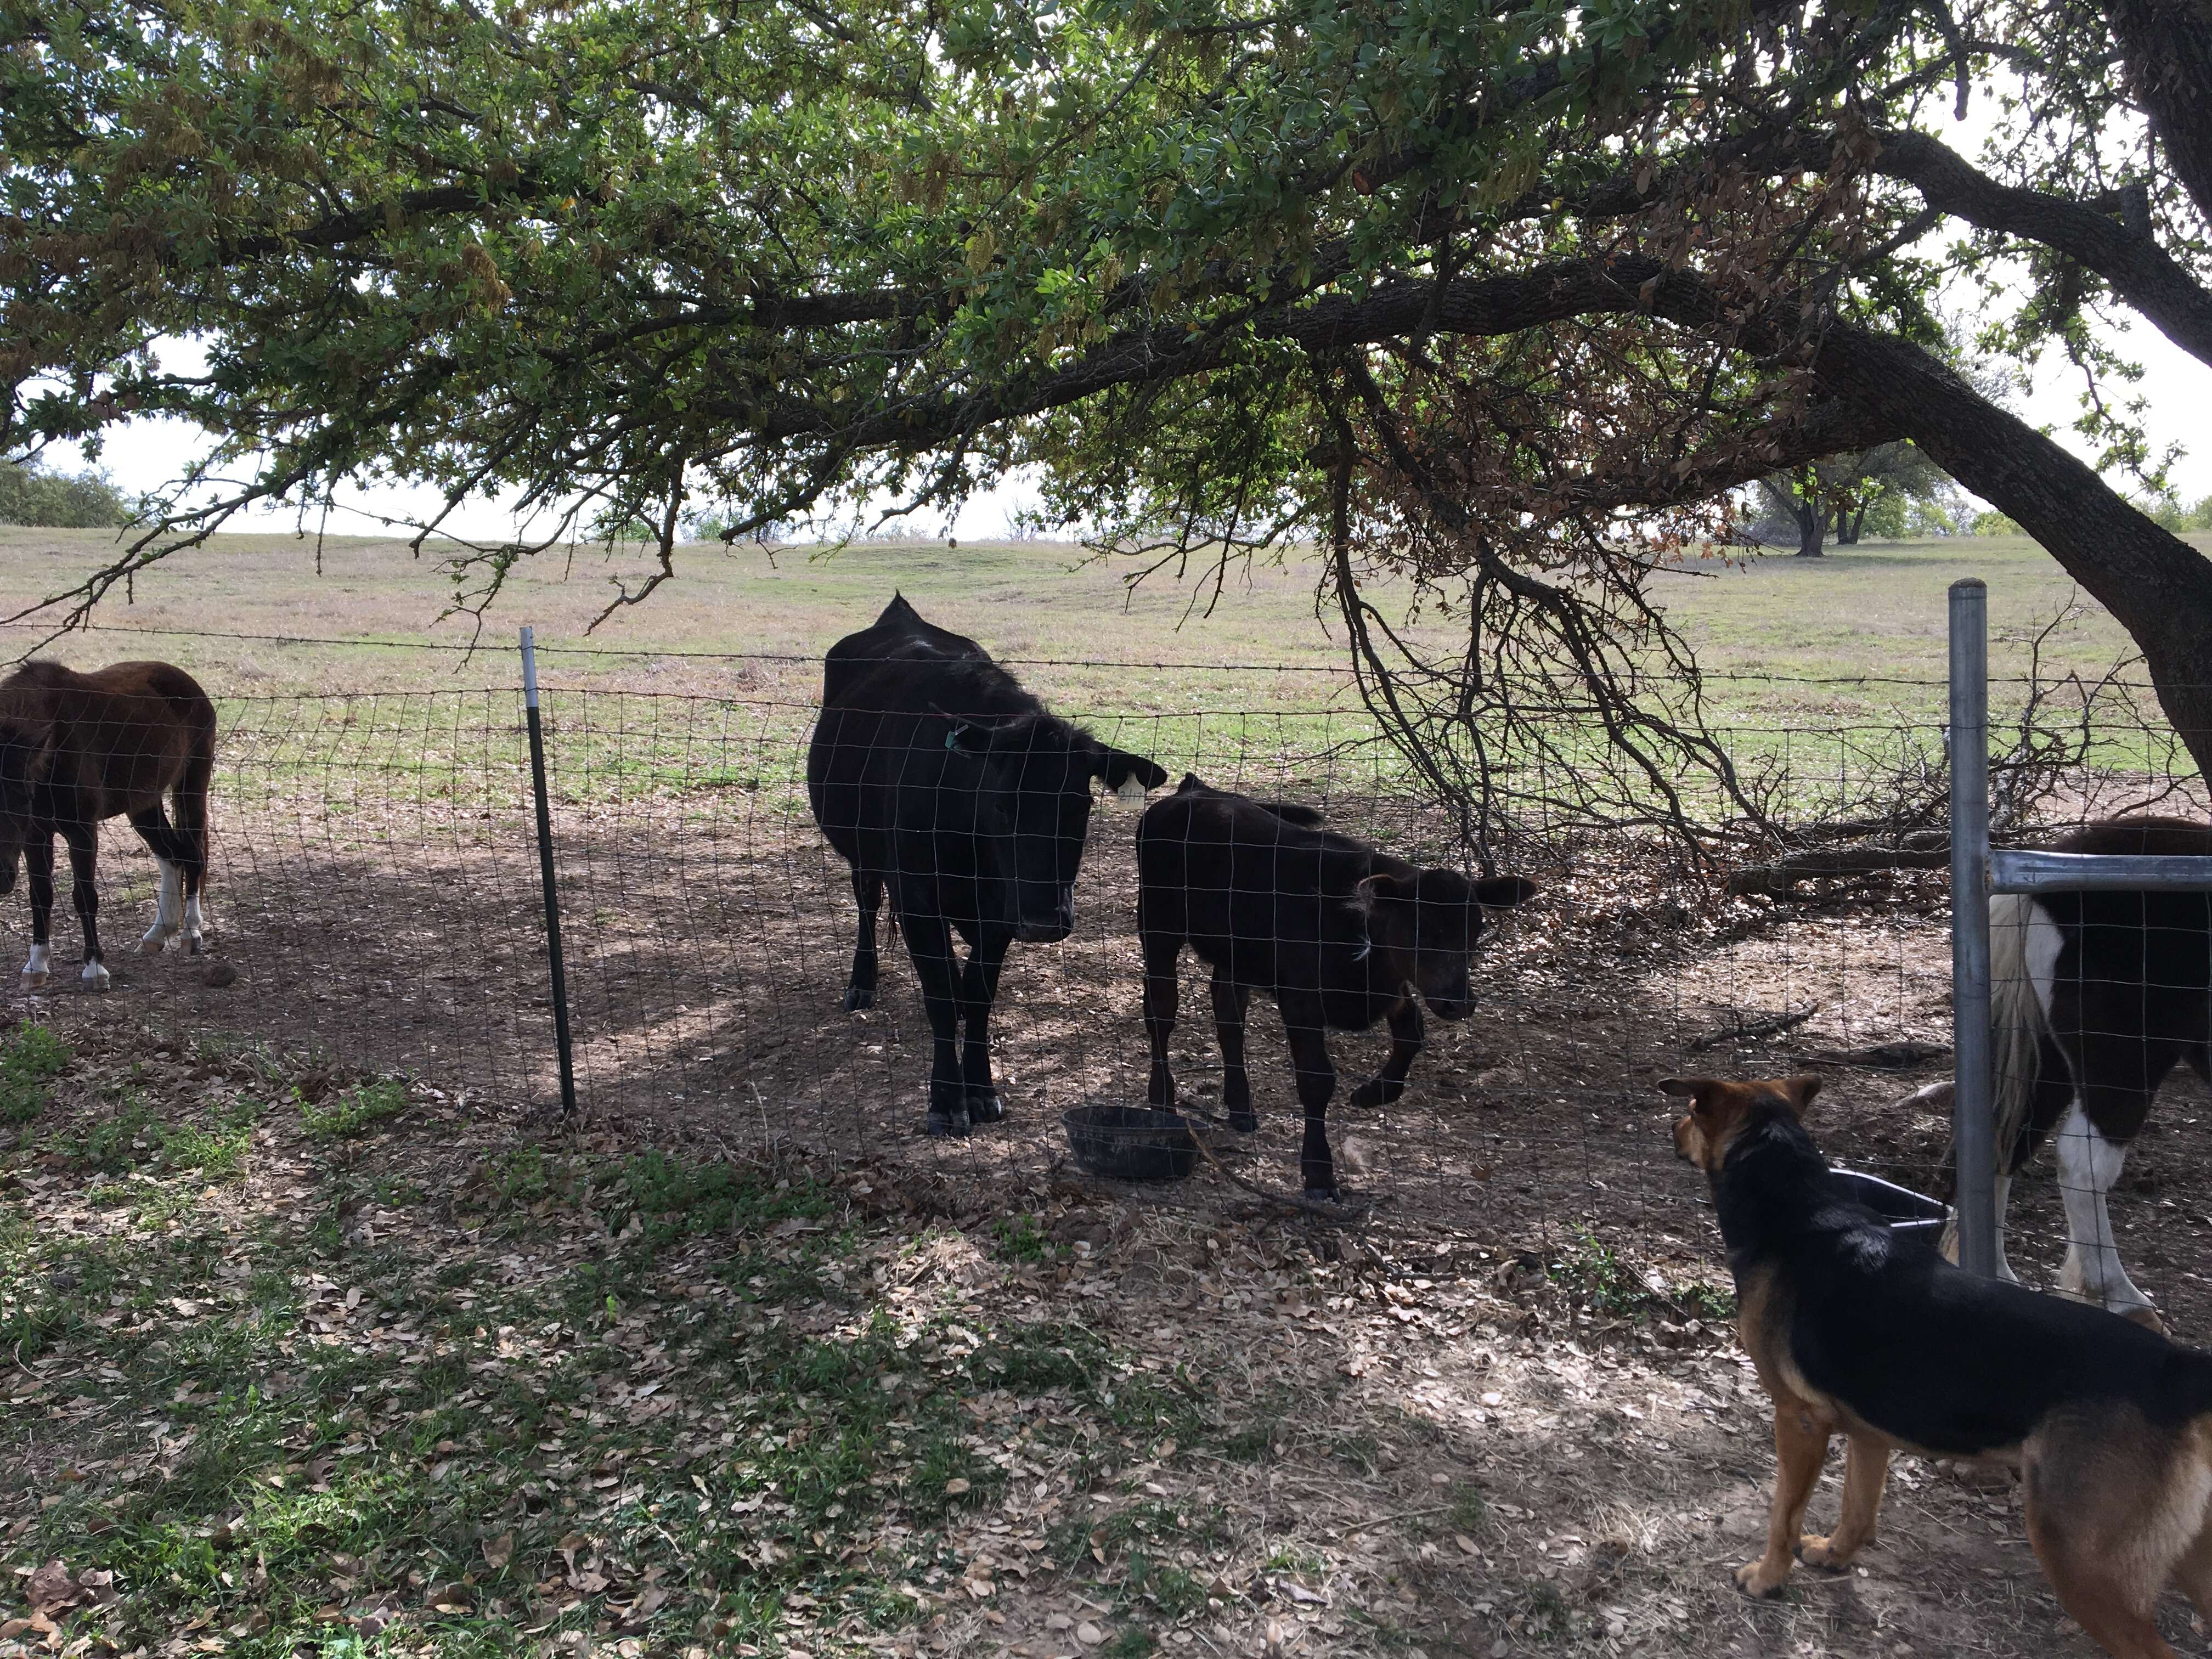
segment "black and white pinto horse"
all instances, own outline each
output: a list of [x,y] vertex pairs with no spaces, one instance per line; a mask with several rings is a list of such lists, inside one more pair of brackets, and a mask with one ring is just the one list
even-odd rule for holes
[[[2015,1278],[2003,1254],[2004,1215],[2012,1181],[2047,1136],[2053,1139],[2069,1242],[2057,1285],[2061,1292],[2162,1329],[2150,1300],[2128,1277],[2116,1249],[2106,1201],[2160,1087],[2180,1062],[2212,1081],[2212,893],[2140,890],[1996,896],[1991,901],[1992,1002],[1999,1274]],[[2212,856],[2212,825],[2141,814],[2085,827],[2057,842],[2054,851],[2096,854]]]

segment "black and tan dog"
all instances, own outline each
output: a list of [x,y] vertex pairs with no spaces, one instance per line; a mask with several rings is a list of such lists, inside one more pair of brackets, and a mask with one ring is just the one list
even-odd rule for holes
[[[1661,1089],[1694,1102],[1673,1130],[1678,1152],[1709,1174],[1738,1297],[1740,1335],[1774,1405],[1779,1476],[1763,1555],[1736,1571],[1738,1586],[1755,1596],[1778,1594],[1796,1558],[1818,1568],[1844,1569],[1873,1536],[1891,1450],[2011,1463],[2021,1472],[2029,1542],[2065,1608],[2107,1652],[2127,1658],[2172,1656],[2152,1618],[2160,1592],[2175,1580],[2203,1613],[2212,1618],[2212,1354],[2184,1347],[2112,1313],[1960,1270],[1924,1243],[1901,1238],[1838,1182],[1799,1119],[1820,1080],[1810,1076],[1769,1081],[1668,1079]],[[1799,1535],[1808,1501],[1835,1433],[1849,1437],[1839,1524],[1830,1537]]]

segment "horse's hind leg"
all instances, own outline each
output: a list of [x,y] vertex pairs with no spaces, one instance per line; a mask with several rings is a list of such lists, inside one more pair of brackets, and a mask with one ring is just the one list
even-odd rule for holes
[[154,854],[160,870],[160,885],[155,919],[137,945],[141,954],[159,955],[185,921],[185,861],[183,836],[169,823],[158,803],[130,814],[130,822]]
[[105,966],[97,927],[98,897],[95,880],[97,845],[96,829],[88,824],[65,829],[63,833],[69,848],[72,877],[72,896],[85,940],[85,961],[80,977],[87,989],[104,991],[109,988],[112,977]]
[[193,955],[201,951],[204,931],[214,924],[204,910],[203,896],[208,861],[208,797],[213,763],[212,752],[191,757],[173,791],[179,867],[184,896],[182,925],[188,948]]

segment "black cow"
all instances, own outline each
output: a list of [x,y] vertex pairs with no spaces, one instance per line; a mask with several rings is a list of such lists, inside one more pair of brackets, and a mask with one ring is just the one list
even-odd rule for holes
[[1304,1123],[1301,1170],[1310,1195],[1334,1197],[1336,1185],[1324,1118],[1336,1080],[1326,1043],[1327,1030],[1364,1030],[1387,1018],[1394,1043],[1382,1071],[1352,1094],[1356,1108],[1395,1101],[1424,1041],[1423,1001],[1441,1018],[1460,1020],[1473,1008],[1468,960],[1484,927],[1483,908],[1517,906],[1537,890],[1519,876],[1473,881],[1454,870],[1419,868],[1324,828],[1311,809],[1256,801],[1206,786],[1194,775],[1144,813],[1139,826],[1139,921],[1145,969],[1144,1009],[1151,1049],[1150,1103],[1171,1109],[1176,1097],[1167,1047],[1177,1013],[1177,961],[1186,943],[1212,967],[1212,997],[1224,1068],[1224,1099],[1232,1128],[1249,1133],[1258,1128],[1244,1064],[1243,1030],[1251,991],[1271,992],[1285,1024]]
[[[809,797],[817,823],[851,867],[860,924],[846,1009],[872,1007],[877,986],[876,922],[886,890],[921,982],[935,1043],[926,1127],[932,1134],[960,1134],[1003,1115],[989,1060],[988,1018],[1006,953],[1011,941],[1058,942],[1073,928],[1073,889],[1085,842],[1095,779],[1133,799],[1165,781],[1165,771],[1150,760],[1113,749],[1052,714],[972,641],[929,624],[896,595],[871,628],[840,641],[827,653],[823,707],[806,762]],[[965,963],[955,960],[953,931],[969,945]],[[957,1028],[964,1024],[964,1046],[956,1053]]]

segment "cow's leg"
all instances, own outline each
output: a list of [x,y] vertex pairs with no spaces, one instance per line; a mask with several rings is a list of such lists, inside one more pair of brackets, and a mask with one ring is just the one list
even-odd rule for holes
[[1176,1021],[1179,999],[1178,966],[1182,941],[1179,937],[1164,933],[1146,933],[1142,944],[1144,961],[1143,1006],[1151,1060],[1146,1097],[1149,1106],[1164,1110],[1174,1110],[1177,1093],[1169,1059],[1169,1042]]
[[80,979],[88,989],[104,991],[108,988],[112,977],[105,966],[97,927],[98,897],[95,881],[97,842],[96,829],[91,824],[67,828],[62,832],[69,851],[73,882],[72,896],[84,936],[85,959]]
[[971,1124],[996,1122],[1003,1117],[1005,1109],[991,1070],[989,1019],[1011,936],[1000,928],[984,929],[972,944],[963,974],[961,994],[965,1029],[961,1065],[967,1111]]
[[1244,1134],[1256,1132],[1260,1123],[1253,1109],[1245,1056],[1244,1039],[1250,989],[1235,983],[1218,968],[1212,977],[1211,990],[1218,1039],[1224,1062],[1223,1099],[1231,1128]]
[[137,945],[141,954],[160,954],[183,924],[185,872],[188,850],[179,834],[171,827],[159,803],[130,815],[130,821],[155,857],[161,874],[155,919]]
[[922,994],[934,1044],[925,1129],[931,1135],[966,1135],[969,1122],[957,1048],[960,973],[948,924],[940,915],[902,915],[900,920]]
[[1326,1114],[1335,1084],[1335,1073],[1327,1048],[1326,1035],[1319,999],[1279,996],[1298,1095],[1304,1111],[1304,1127],[1300,1160],[1304,1185],[1309,1197],[1334,1200],[1337,1195],[1332,1155],[1326,1132]]
[[1350,1099],[1355,1109],[1389,1105],[1401,1096],[1412,1065],[1425,1046],[1425,1019],[1419,998],[1409,994],[1388,1017],[1392,1039],[1391,1049],[1377,1075],[1359,1086]]
[[50,975],[50,933],[53,894],[53,848],[50,836],[34,835],[25,844],[24,854],[32,925],[32,940],[28,959],[21,973],[21,988],[28,992],[46,986]]
[[852,872],[852,884],[858,909],[858,934],[844,1007],[849,1012],[874,1007],[878,976],[877,936],[878,915],[884,895],[884,884],[880,876],[855,866]]

